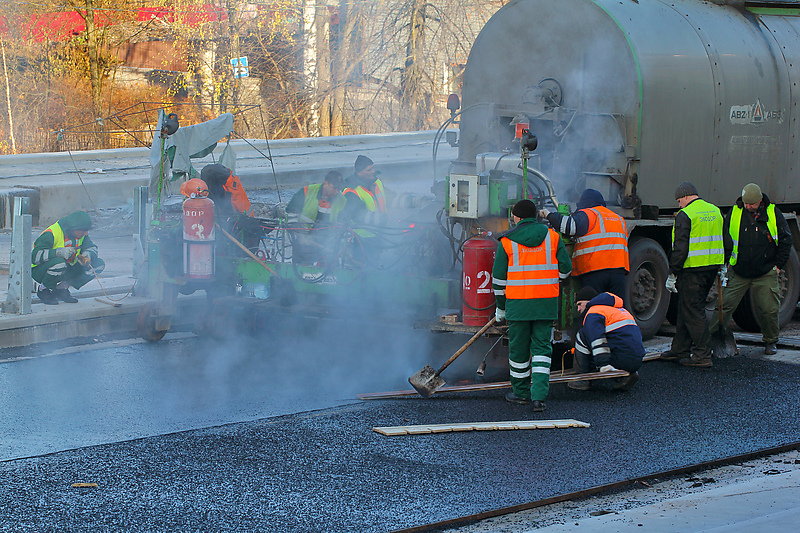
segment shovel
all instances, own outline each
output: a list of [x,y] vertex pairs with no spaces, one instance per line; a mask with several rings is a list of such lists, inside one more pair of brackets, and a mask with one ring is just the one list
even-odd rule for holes
[[455,353],[446,361],[438,371],[434,370],[430,365],[426,365],[423,369],[411,376],[408,380],[409,382],[419,394],[425,398],[429,398],[440,388],[446,383],[439,375],[497,321],[494,317],[485,325]]
[[726,330],[723,320],[723,310],[722,281],[720,277],[717,277],[718,306],[718,316],[719,326],[716,332],[711,332],[711,346],[715,357],[723,358],[735,356],[739,352],[732,332]]

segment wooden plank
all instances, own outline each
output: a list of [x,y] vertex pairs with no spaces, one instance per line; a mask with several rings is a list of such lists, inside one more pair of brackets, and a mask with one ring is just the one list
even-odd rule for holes
[[392,436],[447,433],[453,432],[474,431],[516,430],[539,429],[574,428],[589,428],[591,424],[572,419],[563,419],[559,420],[538,420],[487,422],[472,422],[466,423],[422,425],[379,427],[373,427],[373,430],[386,436]]
[[[550,375],[550,384],[584,380],[594,380],[625,377],[630,374],[626,371],[618,370],[606,372],[598,372],[582,374],[576,374],[571,369],[567,369],[563,373],[559,372]],[[510,381],[502,381],[504,382],[486,383],[479,383],[463,385],[447,386],[438,389],[434,394],[456,392],[484,391],[511,388]],[[366,400],[373,399],[385,399],[420,396],[416,390],[402,390],[400,391],[394,391],[374,393],[363,393],[357,395],[358,399]]]

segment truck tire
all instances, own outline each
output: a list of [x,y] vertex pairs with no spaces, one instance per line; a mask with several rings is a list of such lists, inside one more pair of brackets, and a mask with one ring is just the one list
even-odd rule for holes
[[[791,321],[800,296],[800,261],[796,252],[793,248],[785,268],[781,273],[779,278],[781,294],[781,305],[779,313],[779,324],[782,329]],[[748,289],[732,316],[736,324],[745,331],[757,333],[761,331],[757,318],[757,314],[753,300]]]
[[669,293],[666,289],[665,284],[669,271],[667,257],[662,247],[654,240],[647,238],[635,238],[629,242],[629,257],[630,271],[626,278],[626,301],[629,309],[639,325],[644,339],[652,338],[664,322],[670,300]]

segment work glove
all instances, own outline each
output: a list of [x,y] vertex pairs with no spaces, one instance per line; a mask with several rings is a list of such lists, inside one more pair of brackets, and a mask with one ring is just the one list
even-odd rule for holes
[[721,284],[724,288],[727,284],[727,280],[728,266],[727,264],[721,267],[718,273],[720,278]]
[[85,266],[88,266],[91,262],[91,257],[89,253],[88,252],[84,252],[77,256],[76,260],[77,259],[79,263]]
[[77,250],[73,247],[61,247],[55,249],[55,255],[66,260],[70,259],[74,255]]
[[539,215],[543,218],[547,218],[551,212],[547,209],[546,208],[542,208],[538,210]]
[[495,318],[497,323],[499,323],[505,320],[506,312],[504,309],[500,309],[498,306],[495,311]]
[[666,281],[665,285],[668,291],[672,293],[676,293],[678,292],[676,286],[676,284],[677,278],[675,274],[669,274],[669,275]]

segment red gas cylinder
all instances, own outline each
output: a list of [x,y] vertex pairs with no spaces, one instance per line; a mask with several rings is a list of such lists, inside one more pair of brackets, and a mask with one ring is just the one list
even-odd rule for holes
[[214,223],[214,203],[211,199],[203,197],[186,198],[183,204],[183,242],[184,274],[189,279],[211,279],[214,274],[214,244],[215,240]]
[[463,324],[473,326],[484,326],[494,314],[495,304],[491,272],[493,267],[497,245],[496,241],[482,235],[470,239],[463,245],[463,265],[462,286],[463,308]]

